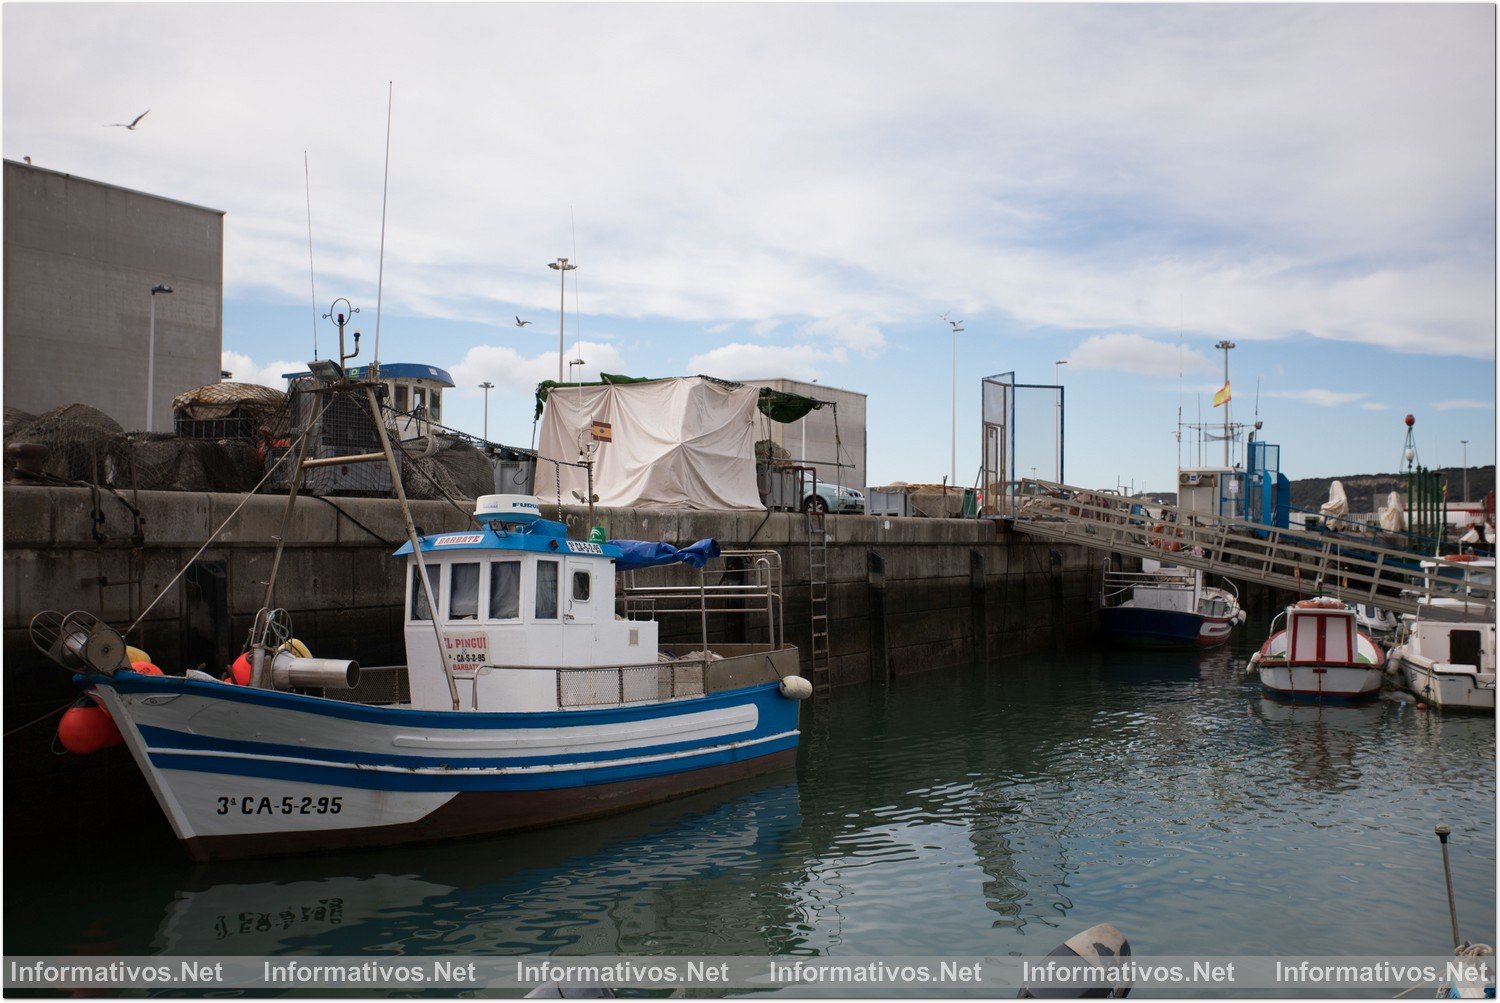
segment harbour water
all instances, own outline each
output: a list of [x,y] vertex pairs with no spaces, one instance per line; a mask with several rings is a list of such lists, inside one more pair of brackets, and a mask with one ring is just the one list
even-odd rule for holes
[[808,713],[799,767],[776,776],[614,818],[513,837],[332,855],[193,866],[169,839],[123,858],[110,854],[111,833],[91,845],[12,853],[5,883],[5,954],[311,954],[887,956],[1043,954],[1075,931],[1106,920],[1126,933],[1138,955],[1442,955],[1452,950],[1436,823],[1447,823],[1460,924],[1468,939],[1495,942],[1495,727],[1493,718],[1421,711],[1410,705],[1292,706],[1266,700],[1242,670],[1255,639],[1242,626],[1230,646],[1210,652],[1122,652],[1085,648],[843,690]]

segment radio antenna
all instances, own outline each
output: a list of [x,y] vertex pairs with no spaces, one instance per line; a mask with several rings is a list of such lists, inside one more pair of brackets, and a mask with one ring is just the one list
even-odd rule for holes
[[[575,279],[575,359],[581,360],[581,315],[579,309],[579,293],[577,276]],[[573,261],[578,263],[576,235],[576,220],[574,213],[573,206],[570,205],[570,224],[572,229]]]
[[391,128],[391,112],[393,101],[393,81],[390,81],[388,93],[388,113],[383,192],[379,266],[377,289],[377,311],[375,341],[375,348],[371,368],[371,379],[379,379],[380,337],[381,313],[383,290],[383,266],[386,225],[386,215],[388,200],[389,161]]
[[312,218],[311,211],[310,188],[310,174],[307,151],[304,149],[304,162],[305,186],[307,201],[307,210],[309,250],[310,289],[312,313],[313,353],[313,360],[317,361],[319,357],[317,347],[317,323],[318,317],[315,287],[315,277],[313,256]]

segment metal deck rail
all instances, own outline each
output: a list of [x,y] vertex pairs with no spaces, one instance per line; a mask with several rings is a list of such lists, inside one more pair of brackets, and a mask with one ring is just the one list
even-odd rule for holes
[[[1013,526],[1029,535],[1068,542],[1123,555],[1156,559],[1226,577],[1307,594],[1324,594],[1355,603],[1369,603],[1396,613],[1418,613],[1418,597],[1456,590],[1455,578],[1421,566],[1422,556],[1364,541],[1266,526],[1232,518],[1184,512],[1163,504],[1157,517],[1132,512],[1132,502],[1124,497],[1047,481],[1026,480],[1021,487],[1025,500],[1017,507]],[[1493,593],[1471,595],[1467,611],[1468,617],[1495,616]],[[1422,614],[1431,618],[1438,610],[1424,604]]]

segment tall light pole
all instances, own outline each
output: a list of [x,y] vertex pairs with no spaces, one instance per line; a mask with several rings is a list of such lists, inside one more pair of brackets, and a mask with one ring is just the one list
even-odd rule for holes
[[1057,405],[1058,416],[1057,425],[1057,459],[1055,476],[1058,482],[1064,482],[1063,459],[1064,450],[1063,445],[1063,396],[1060,379],[1060,366],[1068,364],[1068,360],[1056,360],[1054,364],[1055,372],[1054,381],[1058,388]]
[[488,444],[488,393],[494,386],[492,382],[485,381],[478,385],[484,392],[484,412],[483,437]]
[[945,313],[941,318],[950,324],[952,337],[951,398],[950,431],[950,473],[949,486],[956,489],[956,335],[964,330],[962,326],[963,321],[949,321]]
[[[1224,447],[1225,453],[1224,466],[1227,468],[1231,466],[1230,410],[1230,400],[1226,399],[1224,417]],[[1222,340],[1213,347],[1224,352],[1224,383],[1227,388],[1229,384],[1229,351],[1236,347],[1234,342],[1227,340]]]
[[576,265],[570,264],[568,258],[563,257],[554,262],[549,263],[548,267],[559,271],[560,279],[559,363],[558,376],[558,383],[564,382],[564,357],[565,277],[567,271],[577,269]]
[[148,348],[147,403],[147,415],[146,432],[154,432],[154,354],[156,298],[157,293],[171,294],[173,290],[164,284],[157,284],[151,288],[150,329]]
[[1468,472],[1467,463],[1467,446],[1468,440],[1461,440],[1461,444],[1463,448],[1463,500],[1466,504],[1467,500],[1467,476]]

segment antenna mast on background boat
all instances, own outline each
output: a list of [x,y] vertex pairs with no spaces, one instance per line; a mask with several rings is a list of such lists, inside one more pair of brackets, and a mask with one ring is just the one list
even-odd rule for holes
[[382,207],[382,215],[377,293],[377,310],[375,344],[371,365],[371,379],[379,380],[380,334],[383,287],[383,265],[388,197],[389,162],[391,128],[391,116],[393,101],[393,81],[390,81],[388,93],[388,110]]
[[310,189],[310,174],[307,151],[304,149],[304,167],[309,243],[310,298],[313,341],[313,360],[318,361],[317,336],[317,324],[318,316],[315,287],[315,274],[313,262],[313,246]]

